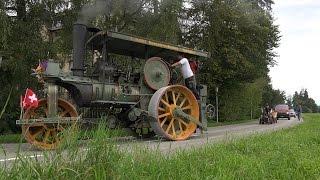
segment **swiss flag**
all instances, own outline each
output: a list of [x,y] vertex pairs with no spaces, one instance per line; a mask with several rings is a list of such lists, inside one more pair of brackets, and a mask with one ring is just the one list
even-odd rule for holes
[[28,109],[26,108],[34,107],[34,108],[38,107],[38,100],[36,95],[31,89],[27,89],[25,95],[23,99],[22,104],[23,109]]

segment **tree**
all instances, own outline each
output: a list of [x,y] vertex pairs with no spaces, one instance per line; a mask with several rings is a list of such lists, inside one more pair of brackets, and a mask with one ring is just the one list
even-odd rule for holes
[[[10,130],[16,131],[15,120],[19,118],[20,109],[19,106],[20,96],[27,87],[38,87],[38,84],[35,79],[30,76],[31,72],[31,68],[35,67],[40,59],[48,58],[48,54],[55,54],[53,53],[48,53],[52,51],[50,43],[43,38],[43,27],[48,24],[52,24],[52,20],[50,16],[49,10],[54,11],[60,8],[58,0],[56,1],[55,8],[49,9],[49,4],[54,2],[52,1],[31,1],[21,0],[11,1],[7,0],[0,3],[0,16],[1,20],[0,31],[5,33],[0,33],[0,52],[3,60],[2,61],[0,69],[0,82],[2,89],[0,96],[0,105],[4,110],[1,119],[1,124],[0,133]],[[5,102],[9,99],[8,103]]]
[[303,106],[302,107],[303,112],[306,112],[313,113],[320,112],[318,111],[318,107],[317,105],[313,99],[309,97],[309,93],[308,93],[307,89],[301,89],[299,93],[296,91],[294,94],[292,99],[293,105],[295,108],[299,105]]
[[295,108],[293,106],[292,97],[290,94],[286,99],[287,105],[291,108]]
[[265,106],[267,104],[273,107],[274,107],[278,104],[285,104],[286,96],[285,97],[285,92],[283,91],[273,89],[272,85],[269,83],[264,87],[263,91],[262,100],[262,104],[260,105]]
[[[273,49],[278,47],[280,38],[278,26],[274,25],[271,13],[271,7],[272,1],[251,1],[247,0],[235,1],[228,1],[216,0],[214,1],[191,1],[191,8],[188,13],[188,17],[193,21],[185,26],[186,30],[183,35],[186,44],[199,49],[204,49],[210,52],[213,58],[205,62],[201,70],[200,81],[209,85],[209,100],[214,100],[214,88],[218,86],[220,90],[220,100],[226,99],[229,101],[225,105],[227,110],[232,101],[237,102],[236,93],[231,100],[230,95],[231,91],[242,93],[244,84],[254,82],[261,77],[267,80],[269,69],[267,68],[275,65],[274,57],[277,56]],[[270,93],[277,96],[273,99],[269,98],[271,104],[284,102],[284,92],[276,91],[271,91],[273,87],[270,87]],[[242,105],[239,100],[237,106],[241,107]],[[241,115],[240,111],[234,114]],[[267,102],[266,98],[263,102]],[[229,108],[234,110],[234,107]],[[231,113],[225,113],[226,115]]]
[[223,117],[223,120],[236,120],[251,119],[259,117],[261,110],[262,96],[263,88],[265,87],[266,81],[262,78],[256,80],[256,81],[252,83],[236,84],[230,84],[230,88],[228,88],[221,93],[219,97],[220,101],[220,116]]
[[257,78],[267,75],[268,69],[268,65],[273,65],[276,54],[272,50],[278,46],[279,36],[278,26],[273,25],[272,17],[266,11],[261,8],[253,6],[245,1],[210,1],[205,3],[194,2],[191,17],[196,19],[195,23],[190,25],[188,35],[183,35],[188,38],[187,42],[194,45],[198,45],[198,47],[209,50],[214,58],[214,62],[207,62],[205,71],[208,73],[213,72],[213,76],[212,80],[214,84],[223,84],[224,81],[245,82],[252,82]]

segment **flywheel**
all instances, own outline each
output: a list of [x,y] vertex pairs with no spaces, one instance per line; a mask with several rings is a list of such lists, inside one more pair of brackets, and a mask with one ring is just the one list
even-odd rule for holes
[[[42,122],[29,125],[22,125],[22,133],[27,141],[29,143],[40,149],[49,150],[57,148],[60,143],[62,139],[62,132],[68,127],[73,125],[71,124],[46,124]],[[28,109],[24,115],[24,119],[37,119],[46,118],[48,115],[47,99],[41,99],[37,108],[32,108]],[[67,101],[62,99],[58,99],[58,111],[57,113],[59,117],[78,117],[78,113],[73,105]]]
[[[151,116],[150,124],[156,134],[170,140],[184,140],[188,138],[193,134],[197,127],[196,123],[194,121],[199,121],[199,106],[197,101],[195,97],[191,91],[187,88],[183,86],[179,85],[173,85],[171,86],[167,86],[160,89],[155,92],[150,101],[148,108],[149,115]],[[183,117],[192,117],[193,121],[189,120],[176,115],[175,111],[182,110],[182,114],[186,115]]]
[[159,57],[152,57],[147,60],[144,67],[144,79],[146,83],[151,89],[156,90],[157,90],[168,85],[170,81],[170,70],[165,62]]

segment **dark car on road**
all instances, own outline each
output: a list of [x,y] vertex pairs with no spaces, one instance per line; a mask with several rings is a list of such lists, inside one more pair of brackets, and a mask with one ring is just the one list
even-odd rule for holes
[[277,112],[277,119],[282,118],[288,118],[286,119],[290,120],[289,107],[288,105],[284,104],[280,104],[275,107],[275,111]]

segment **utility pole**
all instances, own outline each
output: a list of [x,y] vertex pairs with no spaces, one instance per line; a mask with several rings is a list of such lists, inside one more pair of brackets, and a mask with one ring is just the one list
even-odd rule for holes
[[219,88],[217,86],[215,90],[216,90],[216,121],[218,124],[219,120],[219,116],[218,118],[219,113],[217,112],[219,112],[218,103],[218,92]]
[[253,100],[252,93],[253,95],[253,91],[251,88],[250,93],[251,93],[250,100],[250,117],[252,121],[253,118]]
[[251,121],[253,118],[253,109],[252,96],[250,99],[250,111]]

